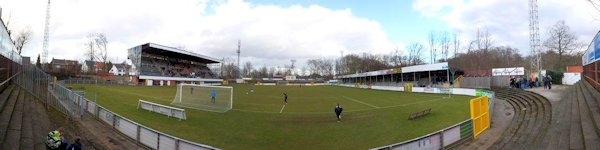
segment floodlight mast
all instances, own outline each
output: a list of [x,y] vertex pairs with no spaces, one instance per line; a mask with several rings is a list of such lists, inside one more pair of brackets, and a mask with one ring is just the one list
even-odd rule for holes
[[238,40],[238,44],[237,55],[238,55],[237,62],[237,71],[238,77],[240,80],[242,76],[241,75],[240,68],[241,70],[240,64],[240,60],[241,40]]
[[49,30],[50,12],[50,0],[48,0],[46,14],[44,32],[43,44],[42,51],[41,62],[42,64],[47,63],[48,52],[49,44]]
[[541,77],[542,66],[541,49],[539,48],[540,44],[539,33],[538,9],[537,0],[530,0],[529,3],[529,24],[530,42],[531,54],[530,52],[531,62],[531,75],[536,70],[538,74],[538,78]]

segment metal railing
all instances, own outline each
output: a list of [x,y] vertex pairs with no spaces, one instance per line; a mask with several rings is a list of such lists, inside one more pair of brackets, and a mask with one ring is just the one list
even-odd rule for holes
[[83,79],[69,79],[67,80],[62,80],[59,82],[66,84],[78,84],[87,85],[91,84],[96,85],[128,85],[132,84],[132,83],[124,81],[109,81],[101,80]]
[[84,117],[92,117],[111,126],[115,130],[128,137],[132,140],[142,145],[152,149],[160,149],[183,150],[193,149],[202,150],[219,149],[210,146],[193,142],[176,137],[156,130],[145,126],[131,120],[113,112],[101,106],[94,102],[87,99],[83,96],[65,87],[61,84],[54,84],[53,77],[33,66],[24,68],[24,71],[13,81],[17,84],[37,98],[43,103],[45,103],[47,108],[51,107],[66,115],[69,118],[76,119],[80,119]]
[[403,149],[442,149],[451,148],[465,141],[473,138],[473,126],[471,118],[451,126],[426,135],[409,140],[399,143],[373,148],[374,150]]
[[[372,149],[385,149],[383,150],[392,149],[442,149],[451,148],[467,140],[472,139],[474,134],[473,129],[473,119],[468,119],[466,120],[448,127],[426,135],[409,140],[398,143],[375,148]],[[490,119],[492,115],[491,113],[494,107],[493,102],[494,97],[495,93],[491,91],[479,89],[474,89],[452,88],[454,89],[447,91],[453,94],[461,95],[476,96],[484,96],[484,95],[489,97],[489,105]],[[375,86],[344,84],[339,84],[338,86],[348,87],[355,88],[364,88],[380,90],[397,91],[404,91],[404,87],[384,86]],[[443,93],[443,88],[432,88],[434,89],[432,93]]]

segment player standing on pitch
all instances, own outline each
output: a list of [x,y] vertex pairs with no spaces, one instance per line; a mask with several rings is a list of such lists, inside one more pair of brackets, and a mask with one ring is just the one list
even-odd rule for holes
[[211,102],[214,104],[215,103],[217,94],[215,90],[213,90],[210,95],[211,97]]
[[192,86],[190,89],[190,94],[194,94],[193,93],[194,88]]
[[288,97],[287,92],[285,92],[283,93],[284,97],[284,101],[286,105],[287,103],[287,99]]
[[339,123],[341,119],[341,114],[343,110],[343,108],[338,104],[337,104],[334,110],[334,111],[336,114],[338,121]]

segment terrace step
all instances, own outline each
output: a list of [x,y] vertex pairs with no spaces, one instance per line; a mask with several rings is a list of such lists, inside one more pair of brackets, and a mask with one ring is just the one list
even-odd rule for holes
[[543,97],[532,92],[524,91],[519,89],[505,88],[497,88],[493,89],[496,99],[505,100],[514,107],[514,116],[508,128],[494,144],[491,149],[525,149],[533,146],[542,145],[541,140],[537,139],[546,134],[551,118],[551,104]]
[[7,132],[8,134],[10,122],[17,103],[17,99],[20,91],[21,90],[17,88],[13,88],[10,93],[11,93],[7,100],[6,104],[5,104],[0,112],[0,143],[1,149],[7,149],[6,144]]

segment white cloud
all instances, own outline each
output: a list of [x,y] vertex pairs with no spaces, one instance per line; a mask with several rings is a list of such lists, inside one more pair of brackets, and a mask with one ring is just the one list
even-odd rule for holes
[[[518,48],[522,54],[529,54],[529,5],[528,1],[518,0],[486,0],[458,1],[451,4],[440,4],[438,0],[417,0],[412,8],[419,11],[423,16],[437,18],[446,22],[450,28],[463,34],[462,38],[465,42],[473,38],[478,29],[486,29],[489,31],[497,45],[506,45]],[[579,37],[582,42],[589,43],[600,28],[599,13],[590,6],[587,1],[544,0],[538,2],[541,43],[544,41],[548,28],[559,20],[564,20]]]
[[[74,59],[83,60],[85,36],[90,33],[102,32],[107,35],[109,42],[109,54],[123,62],[126,57],[126,49],[141,44],[149,42],[171,46],[183,46],[195,52],[219,58],[236,56],[237,40],[242,40],[242,54],[243,60],[251,60],[257,66],[261,65],[274,66],[289,64],[289,59],[298,59],[301,65],[303,60],[310,58],[330,57],[339,56],[341,50],[354,53],[364,52],[379,53],[389,53],[396,47],[388,38],[378,22],[353,16],[351,9],[335,10],[315,5],[304,7],[300,6],[282,7],[270,5],[257,5],[239,0],[221,1],[214,3],[206,1],[183,0],[173,1],[151,0],[130,0],[126,1],[114,0],[92,1],[66,0],[64,1],[53,1],[52,5],[50,49],[50,57]],[[38,0],[12,0],[0,2],[4,12],[11,12],[13,18],[17,18],[18,26],[30,25],[34,31],[34,38],[31,44],[24,51],[24,55],[33,56],[41,52],[46,3]]]

